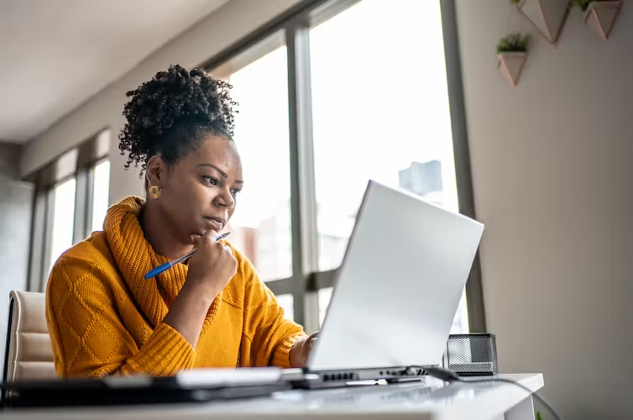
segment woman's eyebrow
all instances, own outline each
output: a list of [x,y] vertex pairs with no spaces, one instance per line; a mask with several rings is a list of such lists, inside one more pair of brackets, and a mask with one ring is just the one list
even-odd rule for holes
[[198,164],[197,167],[203,167],[205,166],[210,167],[214,169],[220,173],[224,179],[228,178],[228,175],[220,169],[214,165],[209,163],[200,163],[202,164]]
[[[208,163],[200,163],[202,164],[198,164],[197,167],[203,167],[205,166],[210,167],[214,169],[220,173],[224,179],[228,179],[228,175],[216,166],[212,164]],[[244,181],[240,180],[238,180],[234,182],[236,183],[234,184],[244,184]]]

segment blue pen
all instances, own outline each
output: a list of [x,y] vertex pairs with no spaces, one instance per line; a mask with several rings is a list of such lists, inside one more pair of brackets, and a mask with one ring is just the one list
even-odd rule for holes
[[[173,261],[162,264],[149,271],[144,277],[146,279],[150,279],[154,277],[167,270],[173,266],[192,256],[196,252],[197,248],[189,253]],[[227,237],[231,232],[227,232],[215,238],[216,242]]]

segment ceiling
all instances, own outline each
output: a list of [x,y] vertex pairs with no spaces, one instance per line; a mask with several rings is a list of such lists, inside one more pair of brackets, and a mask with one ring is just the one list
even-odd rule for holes
[[0,139],[22,143],[48,128],[56,121],[109,84],[122,76],[159,47],[229,0],[0,0]]

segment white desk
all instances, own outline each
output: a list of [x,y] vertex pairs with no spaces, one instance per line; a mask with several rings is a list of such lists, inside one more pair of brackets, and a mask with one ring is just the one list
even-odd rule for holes
[[[473,384],[455,384],[447,386],[431,378],[426,384],[416,383],[311,391],[289,391],[277,393],[269,397],[212,403],[146,406],[32,410],[14,410],[1,413],[3,419],[90,420],[117,420],[174,419],[178,420],[201,419],[255,419],[259,420],[276,418],[291,419],[327,419],[350,418],[438,420],[501,420],[535,420],[531,394],[514,385],[500,382]],[[519,382],[534,392],[543,386],[542,374],[501,375]]]

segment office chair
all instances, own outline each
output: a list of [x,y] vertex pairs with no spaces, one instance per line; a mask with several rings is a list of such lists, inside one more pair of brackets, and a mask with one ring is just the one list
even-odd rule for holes
[[[6,342],[3,378],[3,383],[27,380],[36,380],[51,379],[56,377],[53,354],[45,316],[45,294],[39,293],[16,291],[11,291],[10,296],[9,315]],[[5,400],[5,390],[1,394],[3,403]]]

